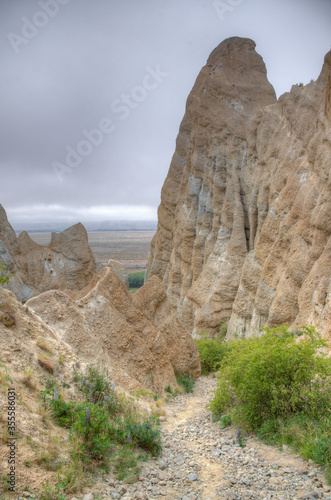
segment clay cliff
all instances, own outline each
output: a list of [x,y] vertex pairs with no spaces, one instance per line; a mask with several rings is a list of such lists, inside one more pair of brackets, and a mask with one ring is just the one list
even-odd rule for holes
[[42,318],[62,341],[69,345],[80,359],[87,362],[97,362],[101,360],[110,370],[110,376],[121,386],[129,389],[142,387],[162,394],[166,386],[177,387],[175,372],[188,374],[197,378],[200,374],[199,356],[194,340],[178,321],[166,297],[162,284],[158,278],[154,277],[133,296],[129,292],[126,286],[112,269],[107,267],[102,269],[84,289],[79,292],[48,291],[29,300],[26,305]]
[[305,86],[297,85],[277,100],[273,88],[267,79],[265,65],[252,40],[235,37],[223,41],[212,53],[201,71],[187,100],[186,111],[178,134],[176,148],[162,191],[158,215],[158,230],[152,242],[148,263],[147,279],[156,275],[163,281],[169,300],[186,328],[195,335],[201,332],[215,333],[222,321],[229,323],[228,336],[248,336],[266,324],[273,326],[285,323],[291,325],[316,324],[326,337],[331,337],[331,132],[331,52],[326,55],[322,71],[318,79]]
[[67,229],[61,233],[52,233],[51,240],[48,246],[39,245],[32,240],[27,232],[23,231],[18,237],[9,222],[4,208],[0,205],[0,262],[4,262],[10,274],[14,274],[7,287],[14,292],[17,298],[24,302],[36,294],[53,289],[62,289],[79,290],[86,286],[92,278],[96,270],[96,263],[92,252],[89,246],[87,233],[83,225],[79,223]]

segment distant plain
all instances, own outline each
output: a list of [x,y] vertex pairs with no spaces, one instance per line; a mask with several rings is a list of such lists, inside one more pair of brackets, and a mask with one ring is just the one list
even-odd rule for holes
[[[145,269],[151,241],[156,231],[94,231],[88,233],[89,243],[94,255],[99,268],[107,265],[108,260],[113,259],[117,260],[124,264],[128,270]],[[51,232],[37,233],[30,232],[29,234],[33,241],[42,245],[46,245],[50,242],[51,236]]]

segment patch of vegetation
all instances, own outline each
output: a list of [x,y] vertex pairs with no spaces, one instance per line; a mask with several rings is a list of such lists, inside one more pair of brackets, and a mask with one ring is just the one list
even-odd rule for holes
[[37,360],[39,365],[52,375],[54,373],[54,369],[55,367],[54,362],[50,357],[43,355],[39,355]]
[[271,329],[265,327],[263,336],[255,336],[251,338],[230,341],[222,362],[214,398],[209,406],[215,417],[223,415],[223,421],[230,420],[245,430],[252,431],[268,442],[280,445],[287,444],[303,457],[325,466],[327,472],[330,476],[331,467],[331,359],[326,357],[325,352],[327,345],[313,327],[304,327],[295,333],[289,332],[287,326]]
[[223,415],[222,415],[219,420],[220,426],[221,428],[225,428],[231,426],[232,422],[231,417],[231,415],[227,414]]
[[[58,484],[62,493],[75,492],[80,487],[84,477],[95,472],[99,469],[109,470],[111,466],[117,473],[120,480],[134,481],[139,475],[139,462],[146,454],[157,455],[161,450],[160,431],[157,425],[157,419],[153,416],[148,416],[135,405],[134,400],[115,390],[115,386],[110,379],[95,366],[89,365],[84,373],[77,369],[74,376],[75,383],[80,394],[79,399],[66,401],[61,391],[61,387],[56,378],[48,379],[44,389],[40,394],[44,407],[50,411],[53,419],[58,425],[69,429],[69,446],[68,450],[70,457],[64,468],[59,470]],[[54,493],[54,488],[49,491]]]
[[[59,460],[59,454],[58,450],[45,450],[41,451],[37,458],[33,461],[36,463],[40,466],[49,471],[56,471],[61,467],[61,463]],[[32,465],[27,465],[30,466]]]
[[43,339],[38,339],[36,343],[37,346],[41,349],[45,351],[49,354],[52,354],[52,351],[50,347],[47,342]]
[[139,466],[139,462],[146,460],[146,455],[132,449],[132,446],[127,445],[120,448],[114,455],[111,459],[111,462],[116,472],[118,479],[122,480],[126,483],[133,483],[138,481],[140,469]]
[[10,376],[9,371],[5,364],[4,365],[1,361],[0,363],[0,382],[2,386],[4,393],[7,393],[8,387],[8,383],[13,384],[13,382]]
[[9,282],[10,278],[14,275],[8,273],[6,266],[3,262],[0,262],[0,286],[4,286],[5,284]]
[[195,379],[189,375],[187,374],[178,374],[177,372],[176,376],[177,384],[184,389],[185,393],[193,393],[195,383]]
[[24,375],[22,379],[22,382],[25,386],[34,391],[37,390],[38,386],[38,384],[33,374],[33,372],[32,367],[30,367],[26,369]]
[[129,289],[138,289],[144,285],[144,283],[145,271],[141,271],[139,272],[131,273],[128,275],[129,283]]
[[209,339],[206,334],[202,334],[201,338],[196,340],[196,344],[199,352],[201,367],[201,371],[202,375],[206,375],[210,373],[218,370],[225,355],[226,355],[228,348],[228,343],[225,342],[226,329],[226,325],[222,326],[222,331],[220,335],[214,339]]

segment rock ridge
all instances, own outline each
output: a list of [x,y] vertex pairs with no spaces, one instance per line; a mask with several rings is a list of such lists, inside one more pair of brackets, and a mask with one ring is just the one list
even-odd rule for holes
[[206,65],[200,72],[189,96],[177,139],[175,152],[161,194],[161,203],[158,210],[158,230],[152,242],[148,261],[146,279],[156,274],[163,282],[170,302],[185,326],[194,336],[204,331],[215,335],[221,321],[229,322],[228,337],[250,335],[266,324],[273,326],[283,323],[298,325],[305,323],[317,325],[327,338],[331,335],[330,311],[331,307],[331,206],[330,145],[331,91],[330,52],[326,55],[320,77],[306,86],[296,85],[277,100],[273,88],[268,81],[263,59],[256,53],[254,40],[233,37],[221,43],[211,54]]
[[52,233],[50,243],[46,246],[40,245],[33,241],[26,231],[21,232],[18,237],[9,222],[4,208],[0,204],[0,261],[5,263],[9,273],[15,274],[6,287],[13,291],[18,299],[24,302],[36,294],[53,289],[63,289],[78,290],[86,286],[96,272],[96,265],[94,257],[88,243],[87,231],[81,223],[76,224],[60,233]]

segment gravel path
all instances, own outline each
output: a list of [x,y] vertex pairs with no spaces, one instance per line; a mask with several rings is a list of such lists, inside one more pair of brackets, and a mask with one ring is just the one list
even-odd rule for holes
[[[305,462],[287,450],[283,451],[263,444],[254,438],[248,438],[245,447],[240,447],[237,442],[235,429],[221,430],[218,423],[212,423],[210,412],[205,408],[216,385],[216,380],[209,377],[201,377],[196,383],[194,393],[176,398],[166,406],[167,418],[162,424],[163,456],[147,461],[140,475],[140,481],[132,485],[125,485],[107,478],[108,485],[100,485],[99,491],[94,491],[94,495],[100,493],[104,498],[129,500],[133,499],[154,500],[161,498],[169,500],[211,500],[218,499],[231,500],[258,499],[264,500],[275,499],[279,500],[321,498],[331,500],[330,487],[327,486],[321,468]],[[92,500],[91,496],[84,495],[83,500]]]

